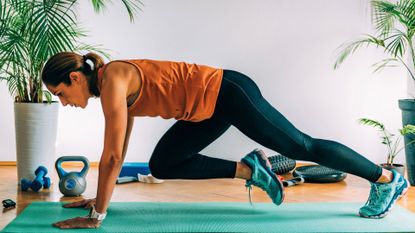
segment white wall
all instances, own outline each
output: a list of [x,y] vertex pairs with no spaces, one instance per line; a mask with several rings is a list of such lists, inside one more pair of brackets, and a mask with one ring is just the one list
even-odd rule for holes
[[[169,0],[145,0],[143,10],[134,24],[129,24],[125,10],[119,5],[110,6],[104,15],[96,16],[86,1],[79,6],[79,18],[90,32],[89,42],[102,45],[112,51],[113,59],[132,58],[146,58],[184,61],[237,70],[246,74],[257,82],[266,98],[301,130],[314,137],[336,140],[349,146],[377,163],[385,161],[386,148],[380,144],[380,136],[375,129],[357,124],[358,117],[369,117],[382,121],[393,131],[401,126],[400,111],[397,105],[398,98],[405,98],[406,73],[401,69],[394,69],[373,75],[369,66],[382,58],[382,53],[374,49],[366,49],[350,59],[337,72],[332,69],[335,58],[335,50],[341,43],[371,31],[367,0],[258,0],[254,1],[242,0]],[[57,156],[75,154],[86,155],[92,161],[98,161],[102,151],[104,125],[99,100],[91,100],[87,109],[60,108]],[[136,119],[126,161],[147,161],[157,141],[174,121],[148,117]],[[4,83],[0,83],[0,161],[15,161],[13,105]],[[209,155],[237,160],[255,147],[264,148],[232,128],[202,152]],[[404,154],[397,157],[398,162],[404,162]],[[266,149],[270,156],[275,152]]]

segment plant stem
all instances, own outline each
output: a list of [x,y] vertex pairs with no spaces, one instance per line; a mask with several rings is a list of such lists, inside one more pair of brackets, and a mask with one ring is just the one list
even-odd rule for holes
[[[414,63],[415,65],[415,54],[412,41],[412,38],[407,38],[408,44],[410,48],[410,56],[412,63],[412,68],[415,68]],[[415,78],[411,70],[409,68],[409,73],[414,81],[415,81]]]
[[392,152],[392,149],[390,143],[389,136],[387,134],[388,132],[390,136],[390,134],[386,129],[382,129],[382,131],[387,139],[387,144],[389,151],[388,160],[389,160],[391,152]]

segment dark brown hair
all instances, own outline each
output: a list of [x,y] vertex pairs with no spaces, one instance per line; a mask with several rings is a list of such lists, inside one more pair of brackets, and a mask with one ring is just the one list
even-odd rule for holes
[[[46,63],[43,68],[41,77],[43,82],[48,85],[55,87],[63,82],[68,85],[71,85],[69,74],[72,72],[80,71],[87,77],[88,81],[88,86],[90,93],[99,98],[100,94],[97,84],[97,78],[98,69],[104,65],[104,62],[100,55],[90,52],[83,56],[73,52],[62,52],[52,56]],[[86,61],[92,61],[93,65],[92,65]]]

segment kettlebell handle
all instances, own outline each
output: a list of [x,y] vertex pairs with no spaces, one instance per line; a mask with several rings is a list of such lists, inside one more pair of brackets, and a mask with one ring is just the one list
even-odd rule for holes
[[69,161],[78,161],[83,162],[84,166],[80,172],[78,172],[78,175],[82,177],[84,177],[89,169],[89,161],[86,157],[82,156],[62,156],[56,160],[55,165],[56,170],[60,179],[68,173],[64,171],[61,164],[64,162]]

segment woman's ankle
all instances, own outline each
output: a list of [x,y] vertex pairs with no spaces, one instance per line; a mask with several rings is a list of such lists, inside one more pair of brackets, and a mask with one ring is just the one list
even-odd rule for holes
[[252,171],[251,171],[250,167],[245,164],[241,162],[237,162],[236,172],[235,174],[235,178],[239,178],[242,179],[247,180],[251,179],[252,175]]
[[376,182],[379,183],[390,183],[393,179],[393,173],[390,171],[386,169],[382,168],[382,174]]

